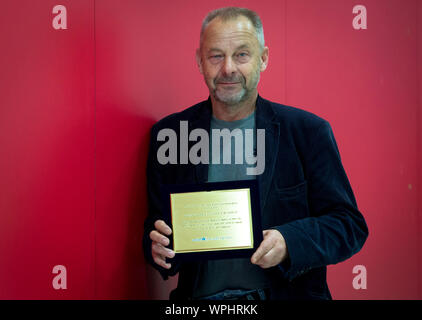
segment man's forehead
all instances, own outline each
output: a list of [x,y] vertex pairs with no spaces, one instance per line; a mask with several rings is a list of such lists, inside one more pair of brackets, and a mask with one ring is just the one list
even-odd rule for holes
[[[248,43],[243,42],[241,41],[237,41],[237,44],[236,42],[232,42],[231,44],[234,50],[247,50],[252,49],[252,46]],[[222,51],[222,48],[217,45],[218,46],[212,46],[212,44],[209,46],[205,47],[205,48],[208,52],[215,51]]]
[[257,38],[256,32],[254,27],[250,20],[246,17],[240,16],[240,17],[224,21],[219,18],[212,20],[208,25],[204,31],[204,36],[203,41],[207,43],[220,42],[227,40],[238,42],[242,42],[247,43],[254,42]]

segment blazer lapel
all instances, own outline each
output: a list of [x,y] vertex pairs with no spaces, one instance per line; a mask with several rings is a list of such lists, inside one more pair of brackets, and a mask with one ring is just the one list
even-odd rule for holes
[[[198,113],[194,121],[189,122],[189,132],[197,128],[205,129],[208,133],[208,137],[210,137],[210,124],[212,113],[212,109],[211,100],[209,96],[208,100],[204,101],[203,105],[199,108]],[[197,183],[204,183],[208,181],[208,164],[198,163],[200,164],[195,165],[195,175]]]
[[256,106],[256,129],[265,129],[265,169],[263,173],[257,177],[260,193],[260,198],[261,214],[263,212],[268,194],[274,172],[275,164],[278,156],[279,146],[279,140],[280,130],[279,123],[273,120],[275,116],[274,112],[270,103],[262,98],[258,95]]

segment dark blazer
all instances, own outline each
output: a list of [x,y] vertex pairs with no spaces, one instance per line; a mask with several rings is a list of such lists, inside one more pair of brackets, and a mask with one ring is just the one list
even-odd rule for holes
[[[340,262],[350,257],[361,249],[368,235],[368,228],[362,215],[359,211],[349,182],[341,162],[340,156],[332,130],[327,121],[307,111],[271,102],[258,96],[256,104],[256,128],[265,130],[265,171],[257,177],[260,189],[260,198],[263,229],[278,229],[285,239],[289,254],[289,259],[280,265],[265,270],[272,278],[271,299],[332,299],[326,281],[326,266]],[[162,216],[162,205],[160,187],[164,184],[198,183],[207,181],[208,165],[178,164],[160,165],[157,160],[157,150],[162,142],[157,142],[157,133],[164,128],[170,128],[179,133],[179,121],[185,120],[189,122],[189,131],[199,127],[210,131],[210,121],[212,113],[211,100],[209,99],[180,112],[170,115],[156,123],[151,130],[151,138],[147,169],[147,186],[149,209],[148,216],[145,221],[143,242],[145,258],[160,272],[164,279],[179,272],[178,288],[172,293],[170,298],[188,299],[195,285],[199,262],[174,263],[171,269],[167,270],[155,264],[152,259],[149,232],[154,229],[153,223]]]

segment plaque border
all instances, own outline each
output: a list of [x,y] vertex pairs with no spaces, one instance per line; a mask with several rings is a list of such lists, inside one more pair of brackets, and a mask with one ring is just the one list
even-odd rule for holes
[[[242,180],[218,182],[213,182],[190,184],[180,184],[164,185],[162,188],[163,210],[163,219],[172,229],[172,223],[170,195],[176,193],[198,192],[207,191],[242,189],[248,188],[250,191],[251,210],[253,235],[253,248],[230,249],[226,249],[218,251],[204,251],[180,253],[175,254],[174,259],[166,258],[167,262],[172,264],[179,261],[194,260],[210,260],[219,259],[242,258],[250,258],[259,246],[263,239],[261,220],[261,212],[259,190],[259,185],[257,179],[251,180]],[[169,248],[173,249],[173,234],[169,238],[170,241]]]

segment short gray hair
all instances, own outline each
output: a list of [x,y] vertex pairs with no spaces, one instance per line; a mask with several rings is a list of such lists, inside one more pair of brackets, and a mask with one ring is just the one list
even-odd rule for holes
[[262,22],[258,14],[251,10],[246,8],[232,7],[223,7],[209,12],[203,21],[201,30],[200,35],[200,45],[202,46],[203,33],[210,22],[217,17],[225,21],[223,22],[235,19],[241,16],[248,18],[253,25],[255,29],[258,41],[260,45],[261,49],[263,49],[265,45],[264,35]]

